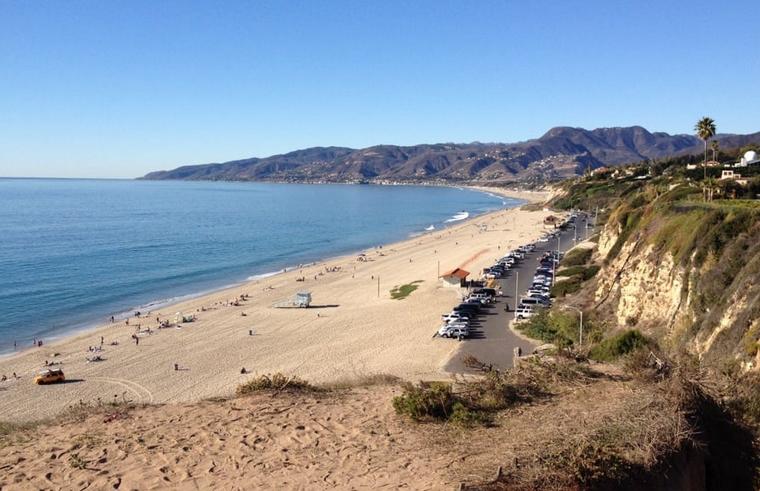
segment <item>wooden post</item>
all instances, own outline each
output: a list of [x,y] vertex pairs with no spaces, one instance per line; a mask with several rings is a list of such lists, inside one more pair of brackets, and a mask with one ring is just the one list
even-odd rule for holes
[[377,283],[377,295],[379,299],[380,297],[380,277],[378,274]]

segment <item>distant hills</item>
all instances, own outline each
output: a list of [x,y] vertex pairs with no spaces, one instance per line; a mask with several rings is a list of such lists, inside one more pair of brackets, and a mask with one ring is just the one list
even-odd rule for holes
[[[181,166],[173,170],[152,172],[141,178],[149,180],[238,180],[304,182],[451,182],[492,181],[528,183],[559,179],[603,166],[611,166],[676,155],[695,154],[703,151],[702,141],[692,135],[671,135],[661,132],[650,132],[641,126],[588,129],[556,126],[539,138],[517,143],[422,144],[411,146],[381,145],[360,149],[340,147],[315,147],[263,158],[250,158],[220,163]],[[760,143],[760,132],[747,135],[721,134],[716,137],[723,149],[736,148],[751,143]]]

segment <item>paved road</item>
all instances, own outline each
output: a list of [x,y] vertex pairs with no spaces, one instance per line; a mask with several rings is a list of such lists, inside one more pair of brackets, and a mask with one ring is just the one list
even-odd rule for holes
[[[519,296],[524,294],[530,286],[537,267],[537,261],[547,250],[556,250],[559,245],[561,251],[566,251],[574,246],[575,229],[569,228],[560,234],[559,242],[556,238],[547,243],[537,243],[536,250],[526,256],[518,267],[508,272],[507,277],[500,280],[506,298],[498,298],[496,303],[485,311],[478,321],[472,324],[472,337],[461,342],[460,348],[444,368],[451,373],[463,373],[472,371],[461,362],[465,356],[470,355],[487,364],[491,364],[496,368],[504,369],[512,367],[513,349],[519,346],[524,354],[530,354],[538,344],[516,335],[509,327],[514,318],[514,312],[504,312],[505,302],[513,310],[515,306],[515,272],[518,272]],[[591,232],[586,227],[586,218],[578,218],[577,223],[578,242]],[[454,340],[440,339],[441,342],[459,342]]]

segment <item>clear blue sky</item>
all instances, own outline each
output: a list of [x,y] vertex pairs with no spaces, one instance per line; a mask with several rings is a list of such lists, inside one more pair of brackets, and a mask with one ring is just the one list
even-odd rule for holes
[[760,4],[757,0],[724,2],[584,1],[302,1],[58,1],[0,0],[0,176],[136,177],[150,170],[278,153],[318,145],[362,147],[383,143],[396,144],[484,141],[512,142],[537,137],[554,125],[587,127],[641,125],[653,130],[687,134],[703,114],[715,118],[720,132],[748,133],[760,130]]

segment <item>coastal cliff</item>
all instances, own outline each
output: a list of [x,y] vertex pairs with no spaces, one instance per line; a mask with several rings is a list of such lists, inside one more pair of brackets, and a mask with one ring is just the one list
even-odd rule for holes
[[[651,200],[632,199],[623,203],[613,211],[599,238],[598,253],[603,264],[594,292],[595,307],[608,314],[621,327],[634,327],[662,341],[663,345],[671,349],[686,349],[710,365],[736,361],[745,370],[756,369],[757,346],[759,337],[760,289],[757,280],[760,269],[760,209],[751,203],[730,201],[705,203],[672,199],[695,188],[684,185]],[[642,186],[640,193],[647,194],[651,189]]]

